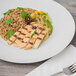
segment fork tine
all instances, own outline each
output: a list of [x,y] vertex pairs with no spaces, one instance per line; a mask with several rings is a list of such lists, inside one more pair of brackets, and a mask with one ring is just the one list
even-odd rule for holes
[[74,68],[69,70],[72,70],[70,71],[74,73],[75,71],[76,73],[76,69]]
[[69,67],[68,67],[71,72],[74,73],[76,72],[76,65],[74,64],[72,65]]

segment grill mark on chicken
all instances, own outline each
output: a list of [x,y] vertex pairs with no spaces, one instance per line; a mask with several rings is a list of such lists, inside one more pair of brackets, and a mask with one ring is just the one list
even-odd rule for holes
[[28,30],[27,28],[23,27],[23,29]]
[[27,34],[25,34],[20,31],[17,31],[21,33],[19,34],[25,35]]
[[31,37],[26,37],[29,38]]
[[32,45],[34,44],[32,42],[28,42]]
[[15,37],[17,37],[17,35],[12,35]]
[[42,40],[42,38],[38,37],[37,38],[37,39]]
[[31,33],[31,31],[28,32]]
[[27,34],[21,33],[22,35],[26,35]]
[[35,34],[39,35],[37,32]]
[[25,35],[27,35],[21,32],[20,34]]
[[17,31],[20,32],[21,34],[21,31]]
[[8,41],[12,42],[14,41],[10,40]]
[[24,40],[19,37],[16,38],[19,40]]
[[43,28],[39,27],[40,30],[43,30]]
[[[22,38],[18,37],[15,35],[12,35],[17,38],[15,39],[24,40]],[[22,35],[23,35],[23,34],[22,33]]]
[[23,39],[19,41],[21,41],[21,43],[26,43],[28,42],[24,42]]

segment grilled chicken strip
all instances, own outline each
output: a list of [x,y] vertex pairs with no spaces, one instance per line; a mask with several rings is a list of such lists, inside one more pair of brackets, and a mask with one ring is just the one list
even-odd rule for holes
[[37,39],[34,45],[33,44],[33,48],[37,49],[40,45],[43,40],[43,39],[45,36],[47,32],[44,30],[44,32],[43,30],[41,34],[39,34],[39,37],[38,35]]
[[23,48],[27,50],[32,48],[33,45],[36,40],[35,38],[31,38],[27,46],[25,47],[27,48]]
[[11,45],[13,43],[15,43],[13,42],[17,39],[15,38],[21,33],[17,32],[7,41],[8,45]]
[[23,40],[16,39],[15,44],[14,42],[13,46],[21,48],[25,46],[26,45],[28,44],[22,41]]

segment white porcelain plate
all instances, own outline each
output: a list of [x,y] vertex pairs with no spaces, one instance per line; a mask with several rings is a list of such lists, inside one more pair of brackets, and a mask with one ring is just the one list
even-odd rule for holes
[[53,32],[49,39],[47,40],[43,43],[41,45],[38,49],[34,50],[36,49],[26,50],[21,49],[11,46],[7,45],[7,44],[1,37],[0,40],[0,59],[11,62],[16,63],[32,63],[41,61],[49,58],[61,52],[71,41],[74,35],[75,31],[75,24],[73,19],[70,13],[62,6],[56,2],[51,0],[0,0],[0,17],[4,16],[2,14],[8,10],[9,9],[18,7],[31,8],[44,11],[47,12],[48,12],[49,15],[52,21],[53,27]]

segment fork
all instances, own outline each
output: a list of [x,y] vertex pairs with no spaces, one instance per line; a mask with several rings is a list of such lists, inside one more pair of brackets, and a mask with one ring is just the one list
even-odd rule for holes
[[66,75],[71,75],[75,73],[76,73],[76,63],[68,67],[63,69],[63,71],[52,75],[50,76],[56,76],[62,73],[64,73]]

